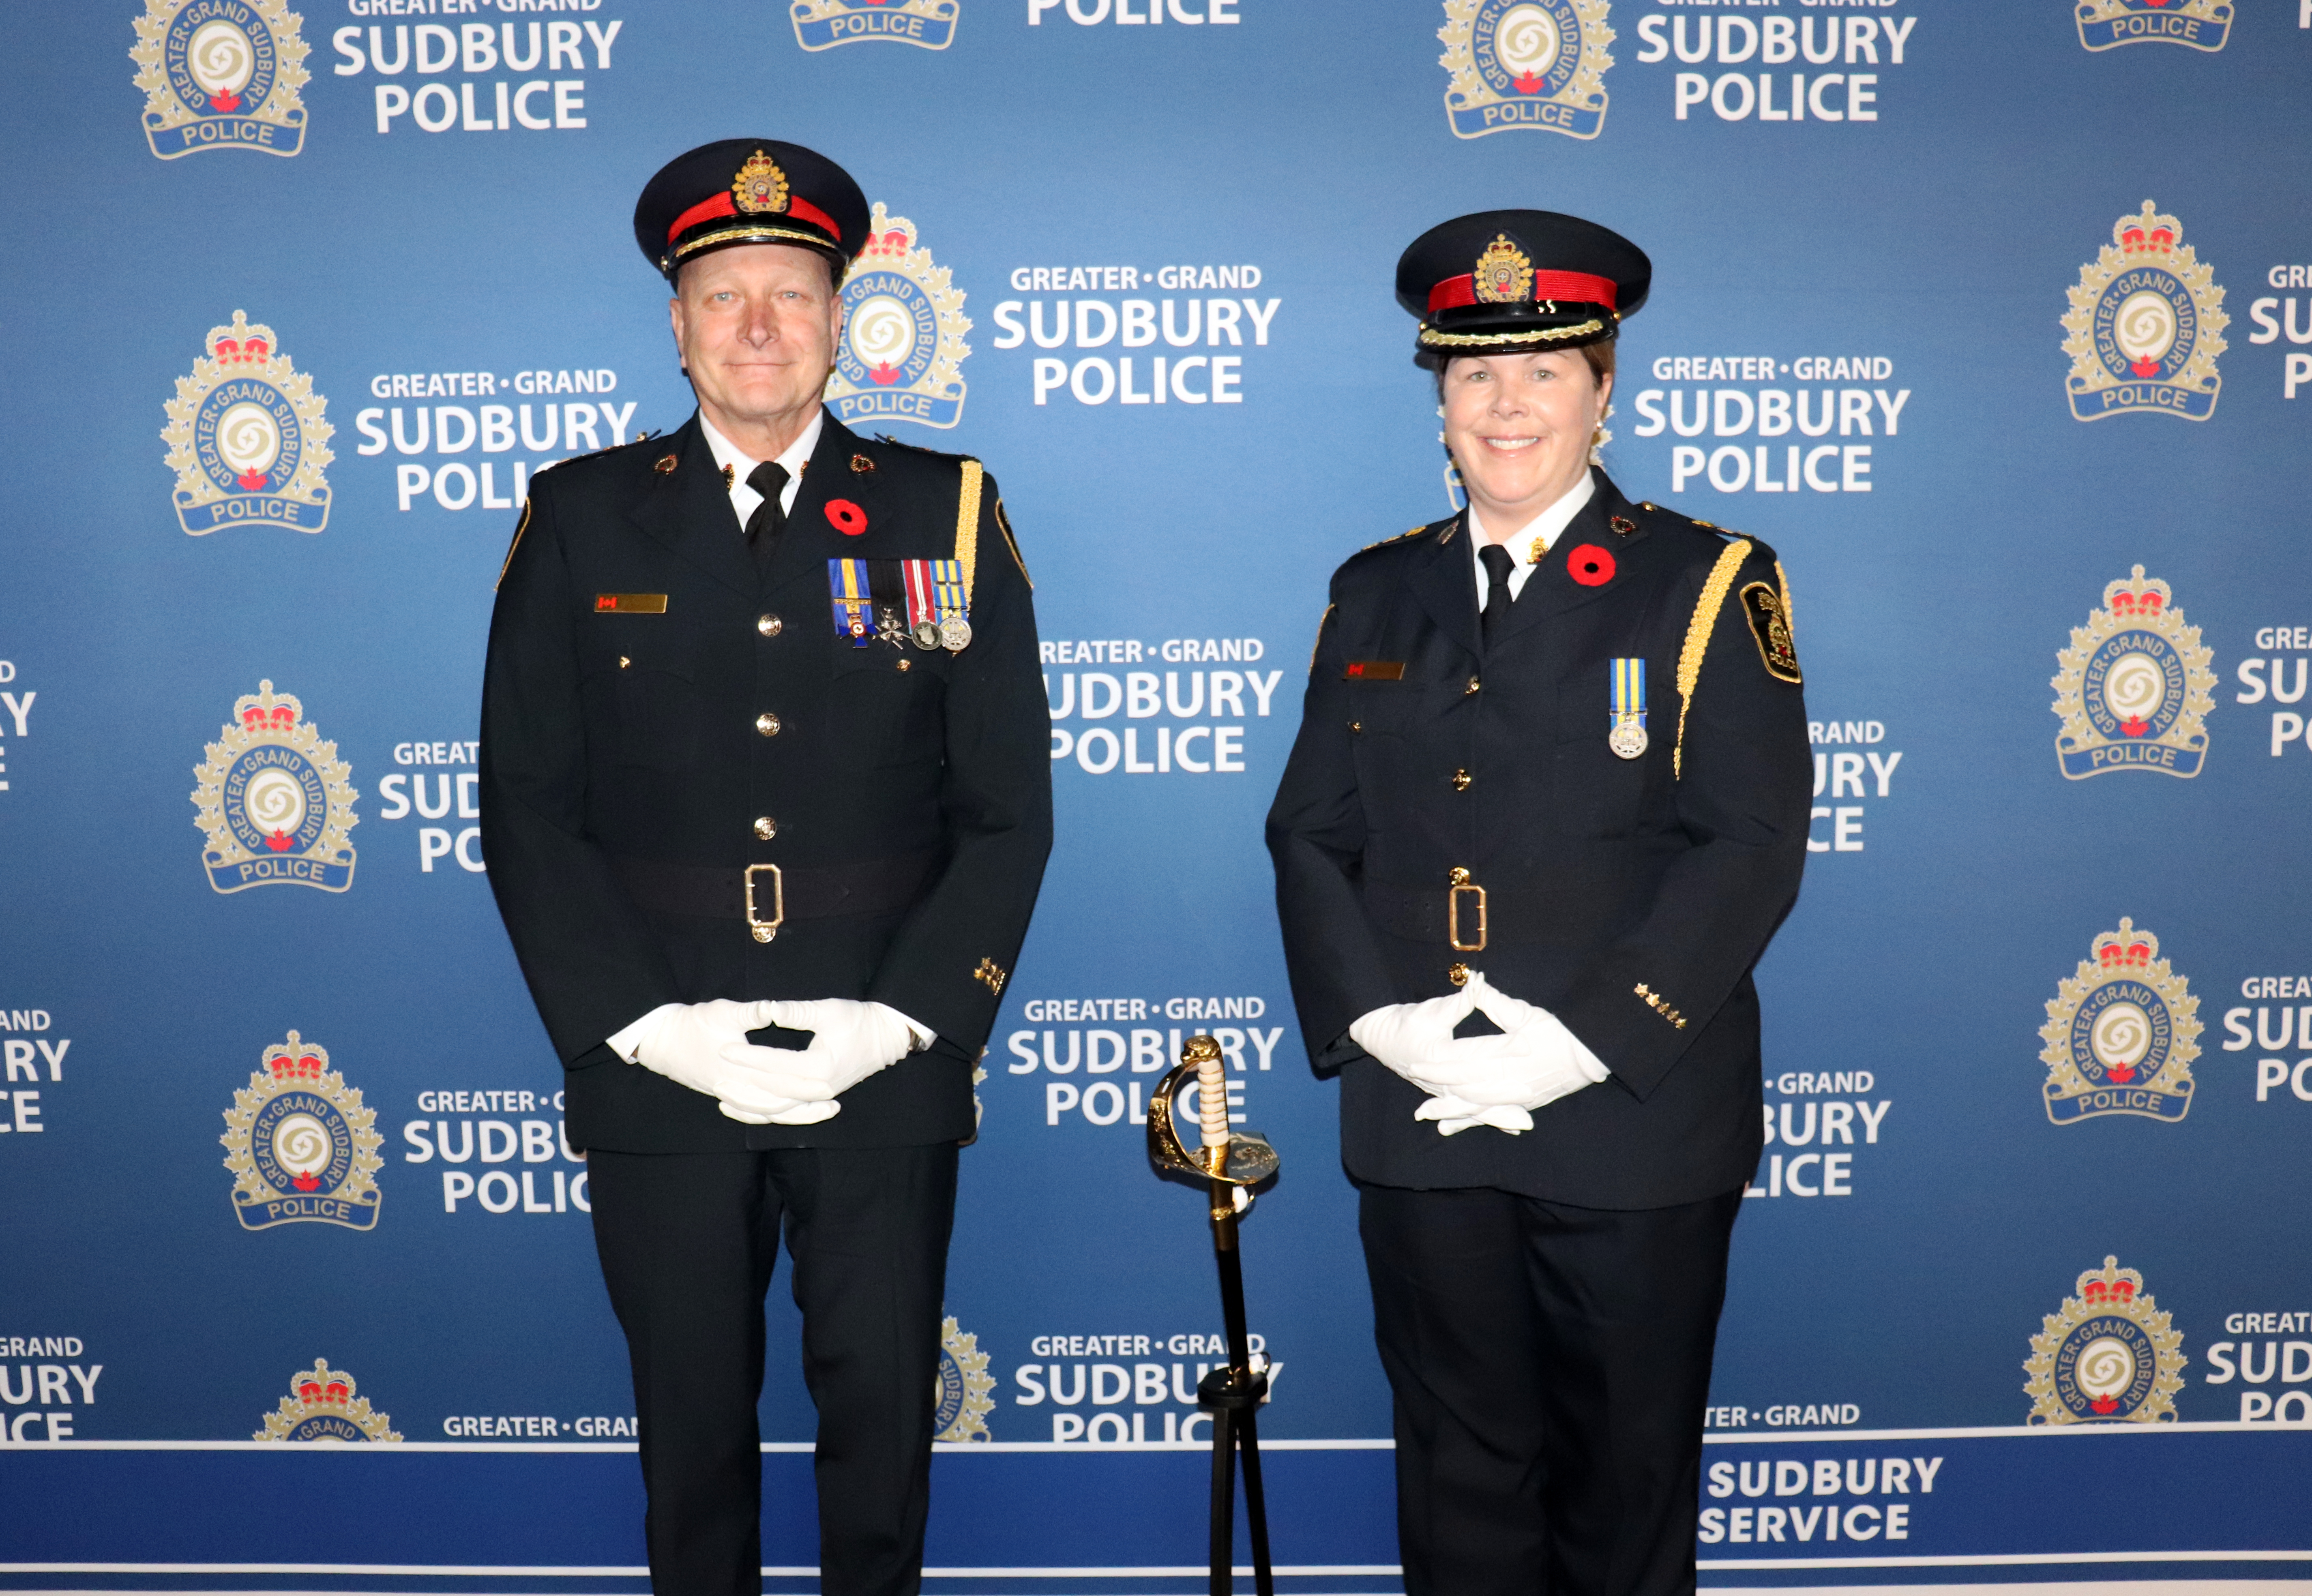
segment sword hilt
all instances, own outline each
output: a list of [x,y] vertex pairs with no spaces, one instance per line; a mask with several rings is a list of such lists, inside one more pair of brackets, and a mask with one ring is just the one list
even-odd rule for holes
[[1197,1075],[1202,1140],[1204,1149],[1225,1148],[1230,1141],[1226,1086],[1222,1052],[1213,1038],[1200,1034],[1191,1039],[1183,1049],[1184,1062],[1195,1063]]
[[[1274,1176],[1279,1164],[1276,1152],[1258,1131],[1230,1132],[1222,1051],[1209,1034],[1190,1037],[1182,1048],[1182,1061],[1160,1080],[1152,1096],[1147,1115],[1148,1151],[1157,1168],[1239,1189],[1237,1213],[1250,1205],[1251,1187]],[[1192,1077],[1199,1086],[1198,1146],[1191,1149],[1180,1133],[1176,1097]]]

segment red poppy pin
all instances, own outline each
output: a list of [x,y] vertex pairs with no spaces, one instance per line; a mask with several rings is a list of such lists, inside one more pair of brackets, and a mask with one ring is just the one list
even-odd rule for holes
[[1616,562],[1608,550],[1593,544],[1582,544],[1570,552],[1567,567],[1569,573],[1576,582],[1588,587],[1598,587],[1609,582],[1616,574]]
[[830,523],[846,536],[862,536],[868,529],[868,519],[864,511],[854,502],[840,498],[830,500],[825,507],[825,513]]

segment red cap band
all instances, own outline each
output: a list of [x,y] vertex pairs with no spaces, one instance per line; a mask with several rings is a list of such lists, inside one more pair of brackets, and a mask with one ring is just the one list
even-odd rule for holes
[[[732,195],[724,190],[682,213],[670,226],[667,240],[670,246],[680,234],[696,225],[715,218],[734,216],[738,214]],[[785,214],[822,228],[840,248],[841,230],[827,214],[806,200],[790,196]]]
[[[1533,274],[1532,301],[1565,301],[1599,304],[1612,310],[1616,305],[1616,284],[1609,279],[1581,273],[1536,270]],[[1466,275],[1441,281],[1431,290],[1427,308],[1432,313],[1442,309],[1477,304],[1474,275]]]

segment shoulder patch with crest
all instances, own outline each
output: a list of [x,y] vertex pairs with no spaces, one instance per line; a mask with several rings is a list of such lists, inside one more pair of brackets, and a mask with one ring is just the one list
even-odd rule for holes
[[1779,681],[1800,685],[1803,678],[1795,651],[1785,605],[1773,585],[1756,580],[1740,589],[1740,602],[1766,671]]

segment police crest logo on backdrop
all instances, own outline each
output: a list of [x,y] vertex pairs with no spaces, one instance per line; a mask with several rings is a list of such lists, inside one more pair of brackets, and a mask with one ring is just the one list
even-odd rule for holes
[[276,1410],[265,1416],[262,1429],[252,1435],[253,1441],[283,1443],[400,1443],[404,1437],[390,1428],[390,1415],[372,1410],[370,1399],[356,1395],[356,1383],[352,1374],[330,1369],[324,1359],[318,1359],[311,1370],[300,1370],[290,1378],[290,1394],[281,1398]]
[[190,795],[197,811],[196,823],[209,837],[202,862],[213,889],[225,894],[263,885],[296,884],[339,893],[350,888],[356,859],[348,834],[360,819],[353,807],[360,794],[349,784],[350,767],[337,758],[337,744],[322,741],[294,695],[276,693],[270,680],[264,680],[258,693],[239,698],[218,742],[206,746],[206,761],[194,771],[201,785]]
[[2089,51],[2102,51],[2130,44],[2158,42],[2184,46],[2211,53],[2223,49],[2234,15],[2234,6],[2226,0],[2075,0],[2073,7],[2081,45]]
[[880,200],[872,207],[868,242],[843,287],[845,324],[826,393],[828,402],[845,423],[854,427],[882,421],[908,421],[940,429],[957,425],[966,396],[959,366],[971,352],[964,338],[973,324],[960,312],[966,295],[952,285],[950,268],[935,266],[928,250],[919,247],[914,222],[890,216]]
[[942,1323],[941,1353],[937,1374],[934,1438],[942,1443],[991,1442],[986,1418],[995,1407],[992,1395],[995,1382],[989,1371],[989,1356],[978,1348],[976,1334],[963,1331],[957,1318],[949,1315]]
[[793,0],[789,8],[799,46],[806,51],[817,52],[848,44],[871,41],[901,42],[930,49],[944,49],[952,40],[959,13],[959,0]]
[[364,1231],[375,1228],[382,1199],[374,1180],[382,1164],[374,1112],[330,1065],[327,1051],[290,1030],[285,1042],[267,1047],[245,1088],[236,1088],[234,1106],[225,1112],[224,1167],[235,1176],[232,1204],[241,1227],[254,1232],[289,1223],[319,1222]]
[[1513,128],[1548,131],[1586,140],[1598,136],[1608,107],[1603,75],[1615,63],[1607,48],[1616,36],[1607,24],[1608,0],[1445,0],[1447,24],[1436,36],[1448,48],[1438,62],[1452,77],[1444,101],[1455,135],[1470,139]]
[[2213,708],[2212,650],[2201,645],[2200,629],[2186,624],[2166,581],[2147,578],[2139,563],[2128,578],[2106,585],[2102,607],[2091,613],[2086,627],[2071,629],[2071,646],[2058,654],[2059,674],[2050,682],[2059,693],[2052,707],[2063,724],[2056,742],[2060,768],[2069,780],[2080,780],[2120,770],[2156,771],[2188,780],[2202,771],[2208,745],[2203,719]]
[[2027,1423],[2036,1426],[2102,1422],[2175,1422],[2174,1397],[2183,1389],[2183,1334],[2170,1327],[2171,1314],[2158,1310],[2139,1270],[2118,1269],[2115,1257],[2107,1256],[2101,1269],[2083,1272],[2059,1312],[2044,1317],[2042,1332],[2031,1338],[2032,1355],[2024,1366],[2029,1377],[2024,1389],[2035,1403]]
[[2133,1115],[2174,1123],[2185,1118],[2195,1086],[2189,1068],[2199,1053],[2198,999],[2190,995],[2186,980],[2159,956],[2159,938],[2123,917],[2118,929],[2093,938],[2090,958],[2079,963],[2075,975],[2060,981],[2058,997],[2047,1002],[2040,1058],[2049,1069],[2043,1094],[2050,1122],[2061,1125],[2113,1114]]
[[129,54],[138,68],[134,83],[147,94],[142,122],[153,153],[162,161],[211,149],[250,149],[291,157],[300,153],[306,123],[299,92],[310,76],[302,65],[309,49],[299,34],[300,19],[280,0],[146,0],[145,13],[136,19],[136,43]]
[[282,352],[271,327],[248,322],[245,311],[235,310],[232,324],[209,329],[205,356],[197,359],[191,375],[177,379],[175,397],[166,402],[166,464],[178,473],[173,499],[180,526],[188,536],[202,536],[227,526],[257,524],[318,534],[327,524],[330,493],[322,470],[336,458],[326,445],[335,430],[325,419],[326,401]]
[[2071,308],[2062,318],[2063,352],[2073,361],[2066,387],[2073,416],[2084,423],[2127,413],[2167,414],[2198,422],[2211,418],[2220,391],[2215,359],[2228,348],[2220,335],[2230,319],[2221,309],[2225,291],[2214,283],[2211,267],[2197,260],[2193,246],[2181,244],[2182,223],[2147,199],[2140,213],[2121,216],[2113,226],[2113,240],[2082,268],[2079,283],[2068,291]]

